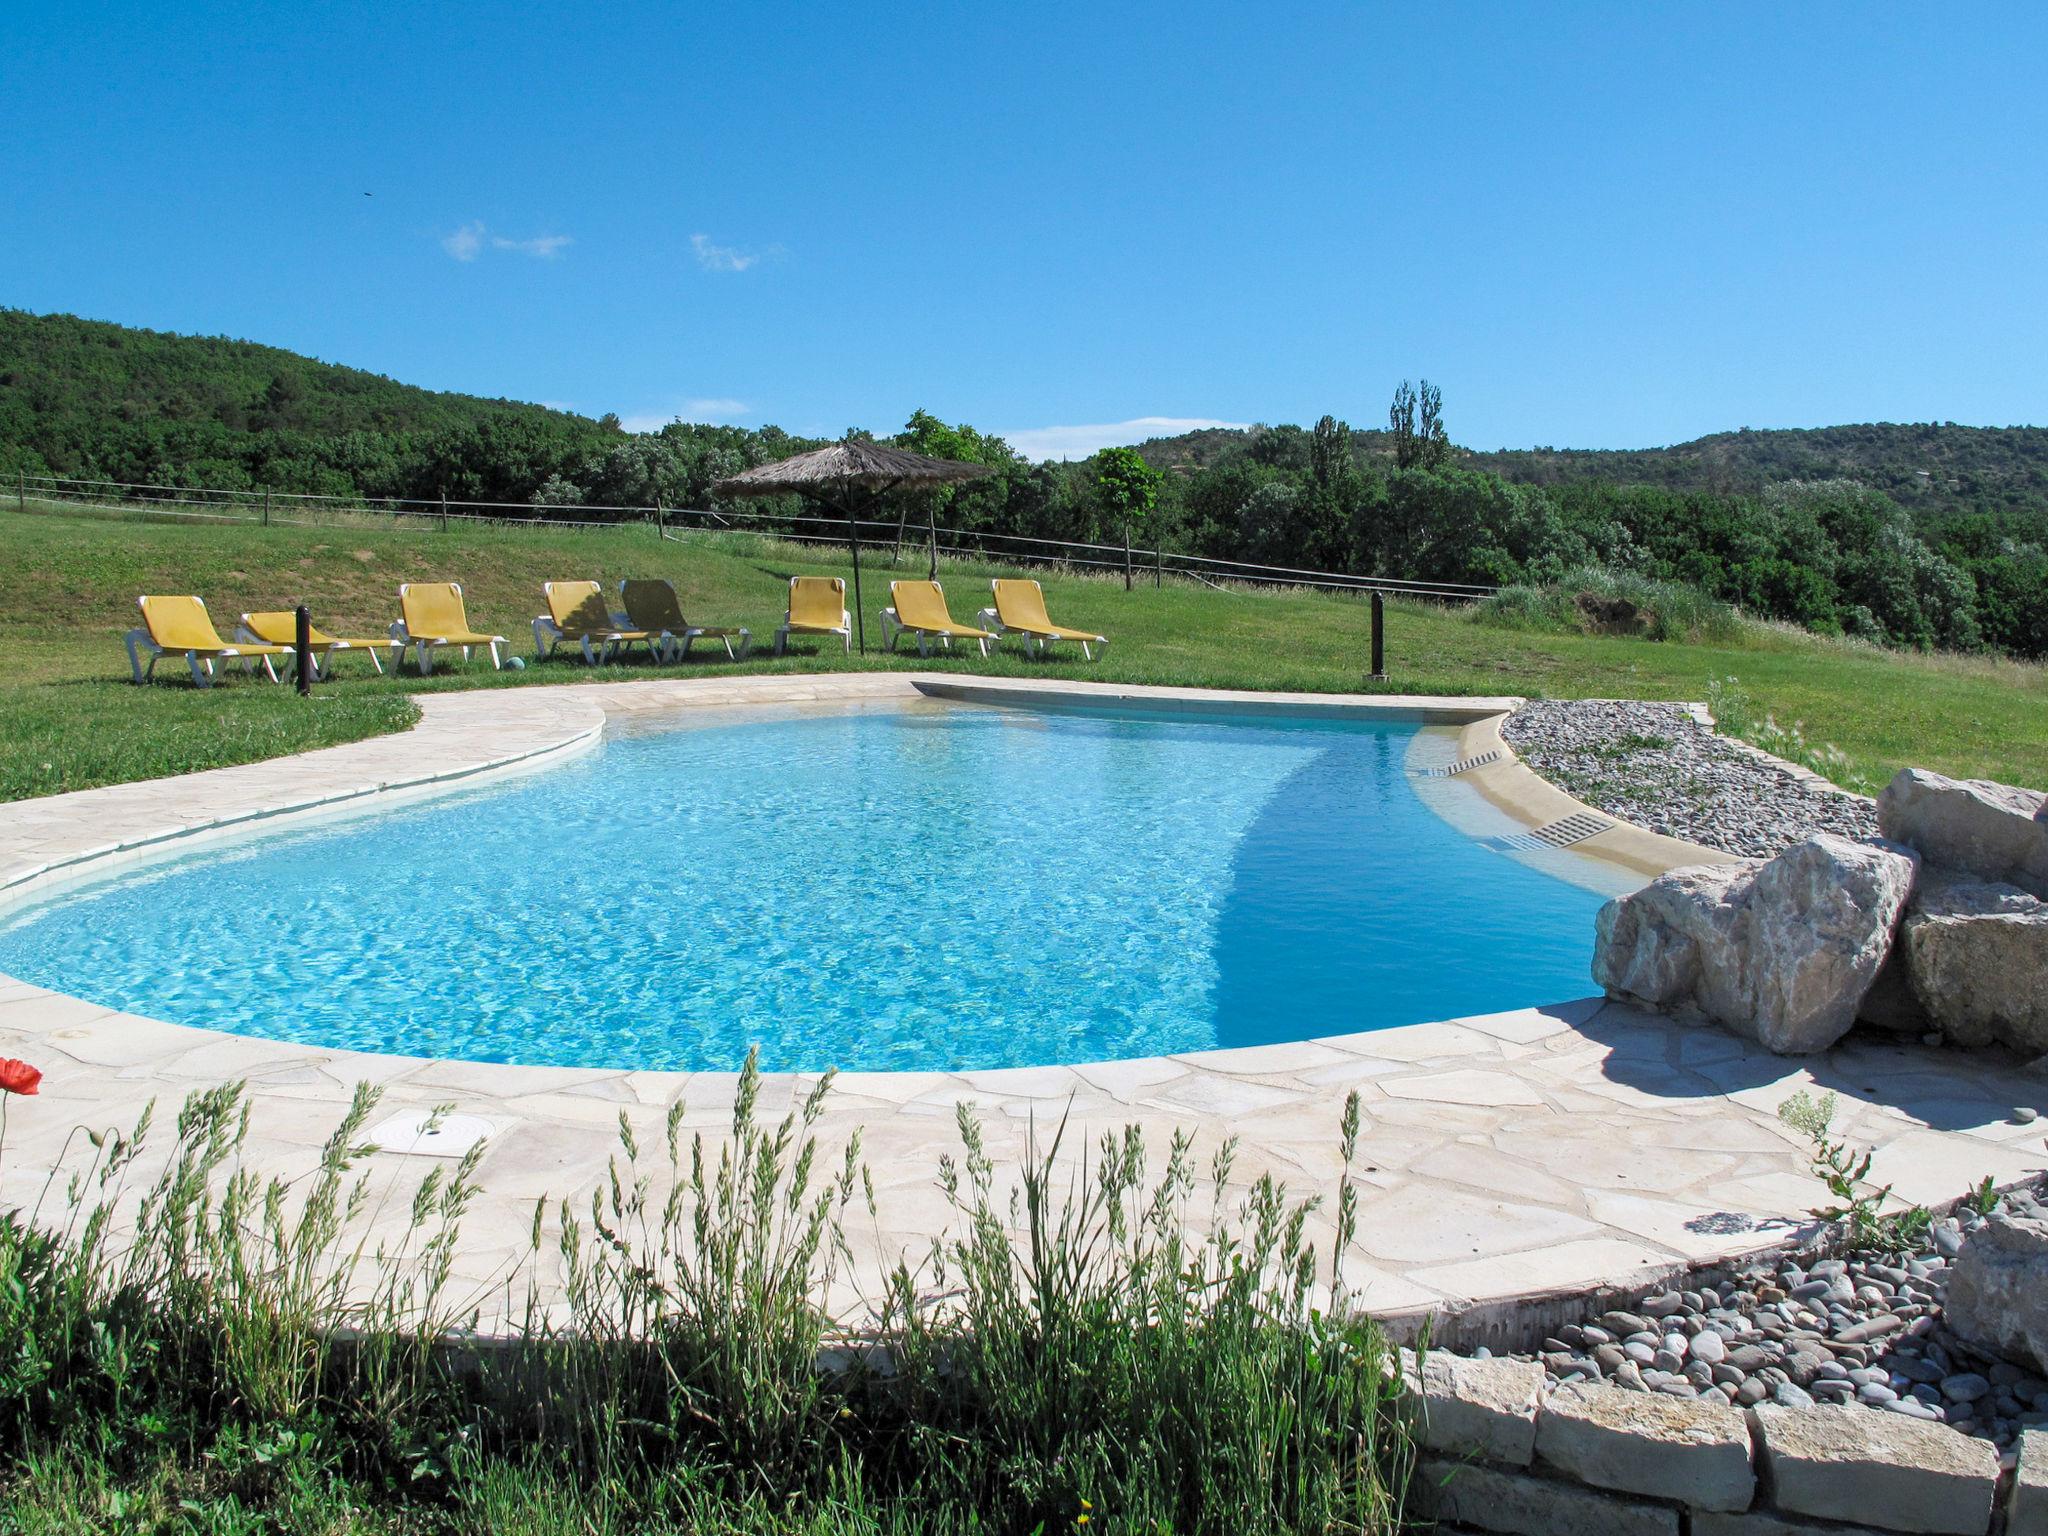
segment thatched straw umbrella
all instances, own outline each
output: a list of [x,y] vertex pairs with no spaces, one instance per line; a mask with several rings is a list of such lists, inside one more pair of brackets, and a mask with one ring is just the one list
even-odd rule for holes
[[980,478],[993,472],[988,466],[962,461],[936,459],[868,441],[850,438],[827,447],[752,468],[712,486],[715,495],[738,497],[761,497],[796,493],[846,517],[852,556],[855,614],[861,652],[865,654],[857,522],[860,514],[872,509],[886,494],[899,489],[930,489]]

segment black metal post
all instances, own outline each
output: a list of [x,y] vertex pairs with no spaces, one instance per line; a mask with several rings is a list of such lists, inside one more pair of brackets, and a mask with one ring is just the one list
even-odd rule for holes
[[857,515],[850,504],[847,514],[853,573],[855,618],[860,655],[865,656],[864,612],[862,599],[861,578],[857,524]]
[[312,677],[311,629],[309,608],[302,604],[295,609],[296,630],[295,639],[296,683],[300,696],[310,696]]
[[1376,590],[1371,593],[1370,602],[1371,637],[1371,680],[1382,680],[1386,679],[1384,641],[1384,603],[1382,594]]

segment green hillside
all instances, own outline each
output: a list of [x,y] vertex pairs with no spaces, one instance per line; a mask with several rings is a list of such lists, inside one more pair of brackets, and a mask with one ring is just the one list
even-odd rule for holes
[[1876,423],[1822,428],[1723,432],[1664,448],[1610,451],[1538,448],[1468,454],[1469,463],[1522,483],[1548,485],[1586,479],[1653,484],[1686,490],[1752,494],[1777,481],[1849,478],[1880,491],[1928,523],[1963,514],[1988,515],[2036,538],[2048,532],[2048,428]]
[[[1938,529],[1961,517],[1982,516],[2012,537],[2048,538],[2048,428],[2025,426],[1983,428],[1944,423],[1872,423],[1821,428],[1730,431],[1664,447],[1629,450],[1554,448],[1454,450],[1453,462],[1520,484],[1549,487],[1592,481],[1623,485],[1652,485],[1679,492],[1755,495],[1777,482],[1849,479],[1880,492],[1913,514],[1923,527]],[[1182,472],[1214,466],[1252,451],[1255,438],[1273,429],[1208,428],[1146,442],[1140,450],[1155,466]],[[1364,461],[1392,458],[1392,438],[1386,431],[1353,429],[1354,449]]]
[[176,335],[71,317],[0,309],[0,470],[237,489],[260,486],[332,494],[472,496],[524,500],[538,483],[621,438],[615,419],[600,422],[536,405],[421,389],[372,373],[237,339]]

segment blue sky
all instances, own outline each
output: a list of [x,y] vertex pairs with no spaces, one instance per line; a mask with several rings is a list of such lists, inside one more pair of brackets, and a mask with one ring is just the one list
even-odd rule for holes
[[1309,421],[1326,411],[1375,426],[1403,376],[1437,380],[1454,438],[1474,446],[1641,446],[1723,429],[1881,420],[2048,422],[2048,135],[2048,9],[1837,5],[1037,6],[143,4],[18,1],[0,10],[1,303],[173,330],[245,336],[437,387],[545,401],[649,424],[679,414],[820,433],[897,426],[918,406],[1049,453],[1146,435],[1132,420]]

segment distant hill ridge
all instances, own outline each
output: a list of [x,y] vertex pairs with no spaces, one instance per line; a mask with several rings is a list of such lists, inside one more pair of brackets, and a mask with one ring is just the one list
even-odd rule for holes
[[[1875,423],[1810,429],[1740,429],[1659,448],[1623,450],[1553,448],[1456,450],[1456,461],[1524,484],[1551,485],[1580,480],[1653,484],[1677,490],[1753,493],[1777,481],[1851,478],[1883,492],[1908,509],[1922,514],[2023,512],[2039,516],[2048,506],[2048,426],[1973,427],[1947,423]],[[1242,447],[1255,429],[1204,429],[1144,443],[1139,451],[1158,467],[1204,467]],[[1391,455],[1391,435],[1378,430],[1357,430],[1353,439],[1362,453]]]

